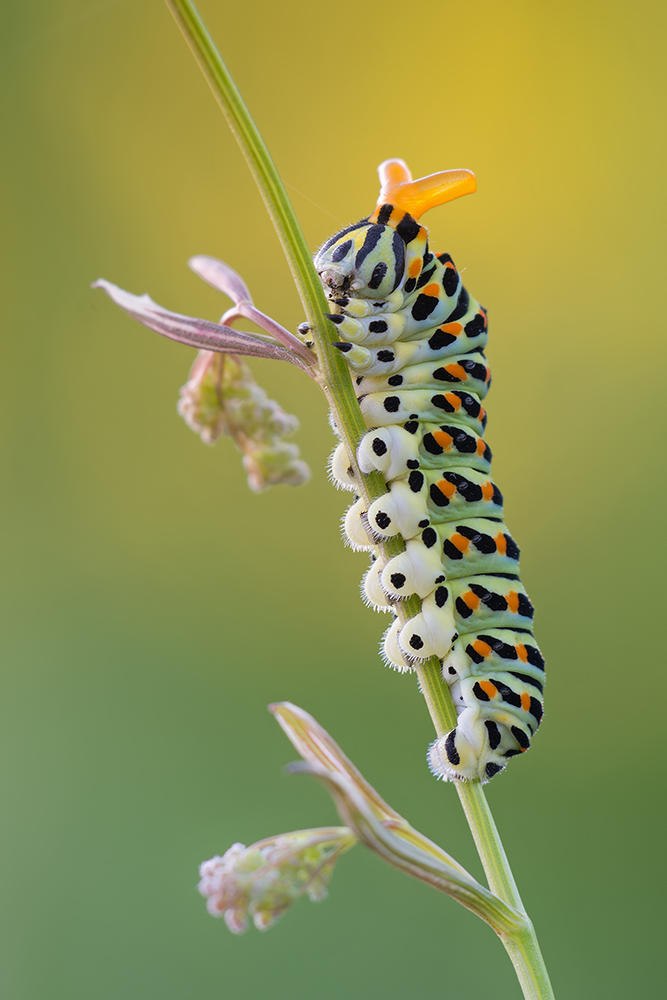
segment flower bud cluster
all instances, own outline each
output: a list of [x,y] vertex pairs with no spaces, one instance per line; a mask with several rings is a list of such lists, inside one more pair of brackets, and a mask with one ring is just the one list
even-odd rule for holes
[[243,454],[243,462],[250,488],[257,493],[272,485],[299,485],[308,480],[310,474],[307,465],[300,459],[297,446],[282,440],[298,428],[298,418],[284,412],[276,402],[270,399],[255,380],[248,366],[236,355],[201,351],[193,366],[188,381],[181,390],[177,411],[206,444],[212,444],[223,434],[230,436]]
[[214,916],[223,917],[232,933],[241,934],[248,928],[250,918],[257,929],[264,930],[272,926],[297,899],[306,894],[312,901],[319,901],[327,896],[327,885],[338,857],[356,843],[356,839],[347,828],[342,827],[296,831],[262,841],[248,847],[239,843],[233,844],[223,856],[216,856],[200,865],[199,893],[207,899],[207,909]]

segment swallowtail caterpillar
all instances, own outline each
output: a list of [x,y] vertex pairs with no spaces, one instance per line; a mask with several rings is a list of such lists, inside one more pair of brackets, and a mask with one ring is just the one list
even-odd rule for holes
[[[403,672],[417,661],[438,656],[458,714],[457,727],[433,744],[428,757],[433,772],[446,779],[488,780],[504,768],[509,758],[527,750],[541,721],[545,662],[532,636],[533,608],[519,578],[519,549],[503,523],[503,496],[490,477],[491,451],[483,439],[486,417],[482,404],[491,378],[484,354],[487,337],[487,313],[465,289],[450,255],[429,250],[428,231],[417,221],[426,210],[475,190],[474,174],[466,170],[447,171],[414,181],[404,161],[391,159],[380,166],[381,191],[374,214],[332,236],[315,255],[315,265],[334,311],[329,316],[352,374],[368,431],[358,445],[357,460],[363,474],[377,469],[385,478],[388,493],[366,509],[362,499],[352,504],[345,517],[345,532],[352,546],[370,551],[375,556],[363,584],[366,600],[379,610],[392,611],[397,601],[415,593],[422,601],[421,612],[402,626],[398,617],[386,632],[383,647],[387,662]],[[342,488],[354,491],[357,485],[343,443],[332,456],[332,474]],[[401,533],[406,551],[384,562],[377,541]]]

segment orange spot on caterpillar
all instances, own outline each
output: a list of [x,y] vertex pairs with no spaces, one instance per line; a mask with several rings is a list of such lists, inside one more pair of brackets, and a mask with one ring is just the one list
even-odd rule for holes
[[494,493],[494,489],[493,484],[489,481],[487,481],[481,485],[482,493],[483,497],[486,501],[490,501],[493,497]]
[[[519,597],[518,592],[514,591],[510,591],[507,595],[506,599],[507,599],[509,610],[513,613],[517,613],[519,605]],[[518,646],[517,651],[518,653]]]
[[507,544],[506,539],[503,533],[501,531],[495,538],[497,549],[500,555],[505,555],[506,553]]
[[480,307],[477,314],[482,316],[484,324],[484,328],[486,329],[488,324],[488,318],[486,312],[482,309]]
[[448,392],[449,393],[445,393],[445,398],[448,403],[453,407],[454,411],[458,411],[461,407],[461,401],[459,397],[452,393]]
[[440,329],[444,332],[456,336],[460,335],[463,328],[462,325],[457,322],[453,322],[448,324],[444,324]]
[[457,363],[453,363],[445,366],[445,370],[454,377],[464,382],[468,378],[467,373],[463,367]]
[[531,703],[531,696],[526,692],[521,693],[521,706],[524,711],[529,711]]
[[429,296],[435,297],[439,297],[441,289],[439,283],[430,283],[423,289],[423,293]]
[[409,264],[408,271],[409,277],[416,278],[418,277],[421,271],[422,267],[422,258],[416,258]]
[[[482,640],[477,639],[472,645],[473,649],[483,658],[486,658],[491,652],[491,646],[487,643]],[[494,692],[496,690],[494,685]]]
[[480,598],[471,591],[467,591],[463,596],[462,594],[462,599],[467,606],[472,610],[476,610],[480,603]]
[[435,484],[437,489],[444,495],[449,499],[455,494],[456,490],[456,485],[444,479],[442,479]]
[[482,438],[478,438],[476,449],[478,456],[482,456],[484,454],[486,446]]
[[437,444],[447,451],[453,442],[453,436],[442,430],[433,432],[433,437]]
[[484,692],[490,699],[494,697],[497,693],[497,688],[491,681],[483,680],[478,683]]
[[447,261],[444,266],[445,266],[445,268],[455,269],[455,266],[453,262],[451,261]]
[[526,648],[524,644],[520,643],[515,646],[519,658],[523,663],[527,662],[528,657]]
[[451,543],[462,553],[466,553],[470,545],[470,540],[466,538],[458,532],[455,532],[450,539]]

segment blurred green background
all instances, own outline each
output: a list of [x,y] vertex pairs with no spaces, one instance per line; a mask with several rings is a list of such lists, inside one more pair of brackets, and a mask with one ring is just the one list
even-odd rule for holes
[[[24,0],[4,7],[2,39],[3,193],[3,537],[2,837],[0,993],[11,1000],[240,997],[309,998],[427,996],[516,998],[519,990],[503,949],[486,927],[452,901],[382,865],[360,847],[341,862],[325,904],[300,903],[269,934],[233,938],[194,892],[198,863],[238,841],[337,820],[321,787],[280,771],[296,755],[264,706],[288,698],[314,713],[391,803],[476,873],[480,870],[453,788],[434,783],[423,762],[432,727],[413,680],[385,670],[375,652],[385,621],[364,608],[356,593],[367,559],[342,548],[338,526],[347,501],[326,482],[325,463],[333,444],[321,395],[295,370],[260,362],[253,367],[266,388],[302,421],[298,441],[314,472],[306,488],[251,495],[231,442],[206,449],[174,413],[193,353],[139,327],[88,285],[100,276],[179,311],[216,319],[228,304],[185,267],[194,252],[218,255],[244,274],[260,307],[292,329],[304,318],[281,252],[241,156],[167,9],[156,0]],[[235,4],[201,0],[201,9],[275,157],[312,247],[375,206],[377,163],[392,155],[406,158],[416,176],[459,165],[476,170],[479,192],[428,215],[434,248],[451,251],[469,288],[491,312],[493,385],[488,438],[537,617],[537,634],[550,666],[546,722],[531,753],[490,786],[489,797],[560,998],[656,996],[663,992],[664,662],[657,593],[665,572],[659,536],[665,450],[657,431],[665,349],[661,310],[665,145],[660,118],[665,18],[658,3],[479,1],[426,7],[361,2],[348,9],[304,2]]]

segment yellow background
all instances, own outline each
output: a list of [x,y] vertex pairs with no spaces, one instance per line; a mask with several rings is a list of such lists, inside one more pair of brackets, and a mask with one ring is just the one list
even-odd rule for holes
[[[228,303],[187,271],[193,253],[216,254],[243,273],[261,307],[292,329],[304,318],[275,237],[239,152],[167,9],[157,1],[24,0],[4,10],[1,61],[4,156],[2,435],[3,656],[1,786],[3,809],[0,991],[13,1000],[272,996],[280,1000],[421,996],[515,998],[519,991],[502,948],[488,929],[452,901],[384,866],[360,848],[342,861],[323,905],[299,904],[272,931],[236,939],[207,914],[194,889],[197,863],[239,841],[336,820],[322,789],[280,771],[296,755],[264,708],[272,700],[290,699],[317,715],[390,802],[477,874],[480,869],[454,791],[433,781],[423,763],[432,728],[414,681],[385,670],[374,651],[386,621],[364,609],[356,594],[366,558],[343,549],[337,525],[347,500],[326,482],[325,462],[333,443],[322,397],[297,371],[261,362],[253,366],[266,388],[302,421],[298,441],[314,472],[308,487],[251,495],[230,441],[206,449],[174,413],[193,353],[134,324],[88,284],[100,276],[179,311],[216,319]],[[664,380],[664,15],[658,2],[478,2],[442,4],[201,1],[201,9],[282,171],[311,247],[372,209],[377,194],[376,165],[389,156],[405,157],[416,176],[459,165],[477,172],[478,193],[428,215],[434,249],[451,251],[471,292],[489,308],[493,375],[488,438],[537,618],[537,635],[548,662],[547,716],[533,750],[489,787],[489,797],[560,998],[659,996],[664,986],[664,599],[664,438],[657,433]]]

